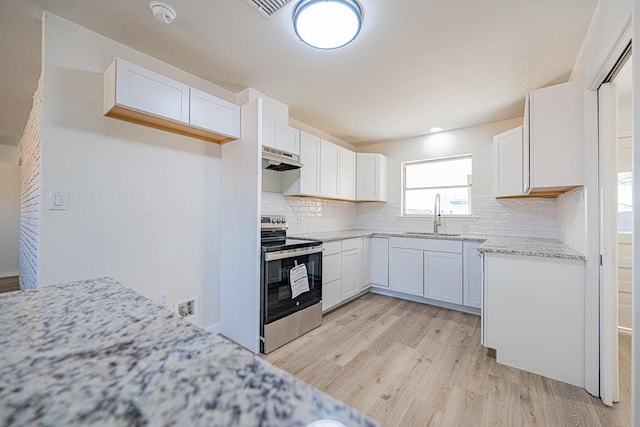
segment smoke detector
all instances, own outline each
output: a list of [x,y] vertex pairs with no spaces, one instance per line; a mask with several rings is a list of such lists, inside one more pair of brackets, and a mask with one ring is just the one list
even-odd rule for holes
[[149,6],[155,18],[159,21],[166,24],[170,24],[176,18],[177,14],[174,8],[167,4],[163,2],[159,1],[150,1]]

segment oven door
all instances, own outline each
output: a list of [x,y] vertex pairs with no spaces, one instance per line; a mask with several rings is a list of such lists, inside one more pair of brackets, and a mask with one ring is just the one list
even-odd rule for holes
[[[322,246],[316,246],[300,250],[263,253],[261,309],[262,325],[267,324],[322,301]],[[292,292],[290,280],[290,270],[297,265],[306,264],[309,286],[309,290],[292,299]]]

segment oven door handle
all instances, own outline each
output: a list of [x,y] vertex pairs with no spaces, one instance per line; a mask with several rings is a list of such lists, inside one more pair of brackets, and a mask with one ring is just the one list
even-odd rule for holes
[[289,250],[279,251],[275,252],[265,253],[265,261],[272,261],[301,256],[313,254],[320,253],[324,251],[324,247],[321,245],[310,248],[293,249]]

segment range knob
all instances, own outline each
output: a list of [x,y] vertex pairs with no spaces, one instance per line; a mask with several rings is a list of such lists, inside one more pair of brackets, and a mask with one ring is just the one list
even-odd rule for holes
[[286,222],[286,218],[283,218],[282,221],[283,224],[287,223]]
[[277,222],[276,218],[271,218],[271,223],[275,224]]

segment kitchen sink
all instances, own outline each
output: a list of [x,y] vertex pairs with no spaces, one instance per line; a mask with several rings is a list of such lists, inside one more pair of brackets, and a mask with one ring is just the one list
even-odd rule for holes
[[459,234],[442,233],[424,232],[406,232],[403,234],[412,235],[417,235],[432,236],[453,237],[457,237],[461,235]]

